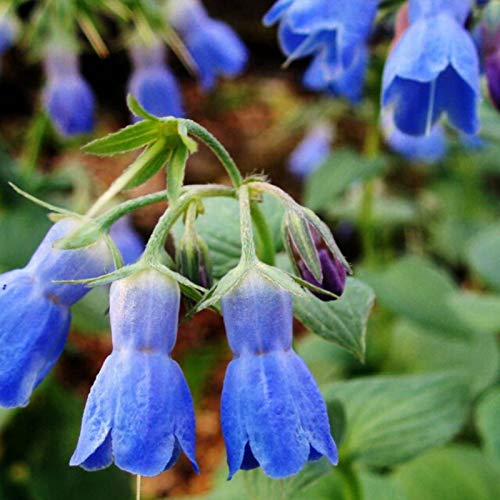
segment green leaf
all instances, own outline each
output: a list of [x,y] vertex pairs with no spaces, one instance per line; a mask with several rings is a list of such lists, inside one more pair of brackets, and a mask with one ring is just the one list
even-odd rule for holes
[[495,337],[489,334],[475,333],[466,339],[448,338],[436,336],[432,330],[428,330],[406,321],[401,321],[396,326],[394,331],[391,349],[386,356],[386,369],[392,372],[420,373],[449,371],[461,377],[469,387],[472,394],[475,395],[479,393],[491,384],[497,376],[499,366],[499,353]]
[[[9,499],[20,499],[47,500],[51,499],[94,500],[108,500],[113,497],[122,500],[131,500],[132,496],[130,475],[112,466],[104,471],[89,473],[78,467],[69,467],[68,463],[78,439],[83,411],[83,400],[78,399],[47,380],[37,391],[37,397],[32,399],[29,406],[16,414],[7,431],[2,437],[2,454],[0,458],[0,475],[6,480],[5,489]],[[23,471],[20,477],[11,472],[16,469]]]
[[326,162],[308,178],[305,187],[305,205],[314,210],[323,210],[336,201],[345,190],[354,183],[376,176],[387,166],[387,159],[382,156],[372,159],[368,159],[350,150],[339,150],[332,154]]
[[[144,183],[157,173],[165,164],[172,153],[171,149],[166,146],[161,149],[154,154],[151,155],[151,149],[156,146],[153,144],[143,152],[137,160],[138,163],[141,159],[141,157],[150,156],[144,163],[131,180],[131,181],[127,183],[124,189],[131,189],[141,185]],[[129,167],[134,168],[134,163]]]
[[391,466],[410,460],[427,449],[447,441],[453,437],[461,428],[467,415],[468,388],[454,377],[441,374],[415,376],[369,377],[333,384],[326,387],[324,392],[326,400],[339,399],[343,405],[346,413],[347,426],[341,446],[341,460],[353,460],[370,466],[383,467]]
[[98,287],[89,291],[84,298],[75,304],[71,309],[72,315],[72,329],[77,330],[82,333],[89,334],[98,334],[109,331],[109,318],[107,313],[109,305],[108,298],[108,290],[104,287]]
[[487,332],[494,334],[500,332],[500,297],[493,295],[481,294],[473,292],[459,292],[449,297],[449,304],[456,314],[465,323],[475,330]]
[[481,399],[476,409],[475,416],[475,421],[481,437],[485,453],[500,464],[500,431],[499,427],[500,409],[500,386],[497,385],[485,394]]
[[474,271],[489,285],[500,291],[500,225],[496,225],[482,232],[471,241],[467,250],[467,255],[469,263]]
[[211,493],[197,497],[189,497],[193,500],[196,498],[206,500],[263,500],[280,499],[301,500],[305,498],[319,498],[309,496],[309,489],[324,477],[329,477],[334,470],[326,458],[317,461],[307,463],[298,474],[281,480],[272,479],[264,475],[260,468],[248,471],[239,471],[231,481],[227,481],[226,467],[223,467],[217,475],[216,486]]
[[20,268],[27,264],[31,256],[44,237],[51,226],[51,222],[47,217],[45,210],[29,203],[23,202],[15,208],[0,211],[0,235],[13,235],[13,237],[4,237],[0,246],[0,266],[4,266],[7,268]]
[[433,450],[400,468],[392,477],[402,495],[397,497],[397,500],[455,500],[459,499],[468,500],[492,500],[500,498],[500,469],[492,463],[474,446],[454,444],[441,449]]
[[449,337],[466,337],[472,334],[468,325],[460,319],[449,303],[449,298],[456,290],[456,286],[448,275],[429,260],[423,257],[413,256],[408,256],[400,259],[384,272],[361,272],[357,274],[373,288],[378,299],[383,306],[395,313],[405,317],[433,331],[437,334]]
[[172,202],[178,199],[180,195],[184,180],[186,164],[189,156],[189,149],[183,144],[181,144],[173,150],[170,162],[169,163],[167,171],[167,189],[169,202]]
[[134,150],[154,142],[160,136],[158,124],[152,121],[144,120],[132,125],[130,125],[116,132],[95,140],[83,146],[82,150],[87,153],[99,156],[111,156]]
[[367,320],[374,302],[374,294],[370,287],[358,280],[348,277],[346,288],[341,298],[335,301],[324,302],[313,296],[307,302],[302,299],[294,299],[294,313],[301,323],[316,334],[334,343],[350,352],[359,359],[363,359],[365,350],[365,337]]
[[13,409],[8,409],[0,408],[0,431],[5,427],[14,416],[17,410]]

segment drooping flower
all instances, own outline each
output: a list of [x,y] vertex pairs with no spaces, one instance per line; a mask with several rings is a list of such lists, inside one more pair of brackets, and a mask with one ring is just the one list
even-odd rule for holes
[[368,53],[367,48],[363,45],[359,45],[357,50],[349,66],[345,67],[340,66],[335,69],[328,67],[321,54],[315,57],[306,71],[303,82],[306,87],[312,90],[323,91],[335,96],[340,96],[344,97],[353,103],[357,103],[361,100],[365,74],[368,62]]
[[289,170],[300,178],[306,177],[311,174],[322,165],[329,155],[331,150],[330,145],[333,133],[331,127],[326,124],[319,124],[308,131],[303,139],[290,155],[288,162]]
[[64,136],[72,136],[91,132],[94,127],[94,114],[95,100],[92,90],[80,73],[77,55],[72,51],[59,48],[51,48],[45,60],[45,67],[47,82],[43,97],[45,107],[58,133]]
[[167,52],[164,43],[159,40],[150,45],[146,45],[139,43],[133,44],[130,49],[134,69],[128,87],[128,92],[134,96],[145,110],[154,115],[161,117],[165,116],[184,117],[181,93],[176,79],[166,64]]
[[341,95],[353,101],[359,100],[368,58],[366,42],[373,23],[377,7],[377,0],[341,0],[333,2],[328,0],[278,0],[264,17],[264,24],[269,25],[279,22],[279,40],[281,49],[288,57],[289,61],[308,56],[313,56],[313,61],[304,78],[304,85],[314,90],[327,91],[335,95]]
[[90,392],[84,413],[80,437],[70,465],[83,467],[88,470],[102,469],[114,462],[118,467],[131,473],[146,476],[154,476],[173,466],[176,462],[182,449],[198,472],[195,456],[195,420],[192,399],[184,376],[179,366],[170,356],[176,339],[180,301],[180,292],[178,284],[170,278],[155,270],[147,269],[112,283],[110,295],[110,318],[114,350],[106,360]]
[[210,18],[200,0],[184,0],[180,2],[171,2],[169,14],[169,19],[172,24],[179,32],[188,50],[196,65],[202,88],[206,90],[212,89],[216,83],[218,77],[236,77],[244,70],[248,59],[248,52],[246,47],[233,29],[226,23]]
[[477,104],[480,97],[479,74],[479,63],[476,49],[470,35],[461,25],[457,19],[461,19],[462,15],[452,15],[452,10],[438,8],[440,3],[431,1],[427,3],[423,1],[415,4],[430,7],[412,12],[412,4],[410,4],[410,25],[396,44],[386,63],[383,76],[382,103],[385,108],[393,108],[394,123],[401,132],[411,135],[425,135],[444,113],[456,128],[468,134],[475,134],[480,126],[477,114]]
[[414,136],[403,133],[395,126],[390,112],[385,112],[382,118],[382,128],[386,142],[393,150],[408,159],[414,161],[420,161],[426,163],[433,163],[438,161],[443,158],[446,153],[447,145],[447,140],[444,128],[439,123],[433,126],[429,134],[420,136]]
[[222,298],[222,310],[229,343],[234,356],[227,369],[222,395],[221,408],[222,429],[226,446],[230,479],[239,469],[246,470],[261,466],[265,474],[273,478],[284,478],[299,472],[308,460],[316,460],[324,455],[335,465],[338,459],[336,446],[332,438],[325,403],[313,378],[303,361],[292,349],[292,327],[293,320],[292,303],[290,294],[269,281],[255,270],[251,270],[231,292]]
[[27,405],[33,389],[43,380],[57,360],[63,349],[68,332],[71,317],[70,306],[82,298],[90,290],[83,285],[53,283],[54,280],[84,279],[98,276],[112,269],[112,261],[110,253],[102,240],[81,250],[59,250],[52,248],[52,243],[66,234],[79,223],[71,218],[65,218],[52,227],[25,268],[8,272],[0,276],[0,406],[14,407]]
[[113,224],[110,229],[110,236],[121,254],[125,265],[129,265],[135,263],[141,256],[145,248],[144,242],[140,235],[136,232],[132,225],[131,218],[128,216],[124,216]]

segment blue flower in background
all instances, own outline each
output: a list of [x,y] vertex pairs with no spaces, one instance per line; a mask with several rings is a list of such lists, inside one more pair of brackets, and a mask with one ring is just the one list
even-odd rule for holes
[[222,429],[226,446],[230,479],[239,469],[246,470],[261,467],[266,474],[273,478],[284,478],[299,472],[308,460],[316,460],[326,455],[332,464],[336,464],[338,459],[336,446],[331,436],[326,406],[315,382],[304,362],[292,349],[292,330],[293,322],[292,303],[290,294],[270,282],[255,271],[249,271],[236,288],[222,298],[222,310],[229,343],[234,356],[227,369],[222,395],[221,408]]
[[169,19],[172,24],[179,32],[191,56],[196,64],[202,88],[208,90],[213,88],[219,76],[236,77],[243,71],[247,63],[248,57],[247,49],[239,37],[232,28],[223,22],[210,18],[199,0],[184,0],[180,2],[172,2]]
[[113,283],[110,294],[110,315],[113,344],[113,351],[106,360],[90,392],[84,413],[80,438],[70,464],[89,470],[96,470],[109,466],[113,461],[118,467],[131,473],[146,476],[154,476],[175,465],[182,449],[198,472],[195,456],[195,420],[192,399],[184,376],[179,366],[170,356],[176,340],[180,300],[180,289],[175,281],[155,270],[145,270]]
[[32,391],[45,377],[57,360],[64,346],[70,325],[70,306],[83,297],[90,289],[82,285],[58,284],[52,280],[86,279],[103,274],[112,269],[112,258],[104,242],[100,241],[84,249],[72,251],[52,249],[52,243],[65,235],[78,224],[74,219],[67,218],[58,222],[51,228],[25,268],[8,272],[0,276],[0,380],[0,406],[14,407],[27,405]]
[[405,134],[414,135],[423,135],[429,132],[442,115],[446,114],[452,125],[467,134],[475,134],[479,128],[479,121],[477,113],[477,104],[480,97],[479,62],[476,48],[470,34],[459,24],[455,18],[446,11],[430,17],[424,16],[414,21],[401,37],[387,60],[383,76],[382,103],[385,108],[393,108],[395,125]]
[[91,132],[94,127],[94,117],[95,99],[91,88],[79,72],[77,55],[68,51],[51,50],[46,58],[45,63],[47,78],[47,85],[45,89],[43,99],[45,107],[58,133],[64,136],[72,136]]
[[[165,116],[184,117],[181,93],[177,82],[166,63],[166,49],[163,42],[159,41],[150,46],[139,44],[133,45],[130,50],[134,68],[128,87],[128,92],[136,97],[145,110],[154,115],[161,117]],[[133,119],[138,120],[138,116]]]
[[110,235],[121,254],[125,265],[129,265],[135,263],[141,256],[145,248],[145,244],[141,236],[134,229],[130,216],[124,216],[113,224],[110,230]]
[[308,131],[303,139],[290,155],[288,162],[289,170],[300,178],[306,177],[314,172],[326,160],[329,155],[331,150],[330,146],[333,134],[331,127],[325,124],[321,124],[314,127]]
[[289,61],[306,56],[313,56],[314,58],[304,78],[304,85],[314,90],[328,91],[334,95],[343,96],[354,102],[360,101],[362,87],[368,56],[365,44],[371,30],[377,7],[377,0],[341,0],[333,2],[328,0],[279,0],[269,11],[264,18],[264,24],[271,25],[279,21],[279,40],[282,51],[287,55]]
[[387,144],[396,152],[410,160],[428,163],[433,163],[442,159],[446,153],[447,147],[447,139],[444,129],[441,124],[434,125],[428,135],[416,136],[405,134],[396,127],[392,118],[391,113],[387,112],[383,114],[382,124],[382,128]]
[[336,96],[343,96],[353,103],[357,103],[361,100],[365,74],[368,62],[368,53],[367,49],[364,45],[360,45],[350,65],[345,68],[341,66],[336,69],[329,71],[321,54],[315,57],[304,75],[303,84],[311,90],[324,91]]
[[0,55],[7,51],[13,44],[17,34],[17,25],[15,21],[11,16],[7,15],[3,15],[0,19]]

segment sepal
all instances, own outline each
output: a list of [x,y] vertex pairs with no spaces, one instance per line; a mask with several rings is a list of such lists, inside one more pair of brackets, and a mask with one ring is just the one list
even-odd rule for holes
[[17,193],[35,204],[47,209],[52,212],[49,216],[51,220],[55,220],[57,218],[63,218],[68,216],[78,218],[82,218],[81,215],[66,209],[57,206],[44,201],[28,193],[20,188],[12,182],[8,182],[9,186]]
[[288,254],[295,268],[297,258],[301,259],[318,282],[322,282],[323,278],[320,261],[314,241],[310,231],[309,226],[305,218],[294,211],[288,211],[285,216],[283,222],[283,239]]

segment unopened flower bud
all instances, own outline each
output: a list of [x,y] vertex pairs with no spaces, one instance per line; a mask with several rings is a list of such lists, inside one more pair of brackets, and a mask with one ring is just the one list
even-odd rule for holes
[[177,249],[177,260],[180,273],[196,284],[208,289],[212,284],[212,277],[211,279],[212,269],[211,260],[207,246],[204,240],[198,234],[190,232],[186,232],[179,242]]
[[347,270],[341,259],[326,243],[319,233],[306,221],[294,214],[288,214],[285,225],[286,229],[285,239],[289,255],[300,277],[315,287],[323,289],[330,293],[313,292],[318,298],[324,301],[336,300],[333,295],[338,297],[342,295],[346,282]]

